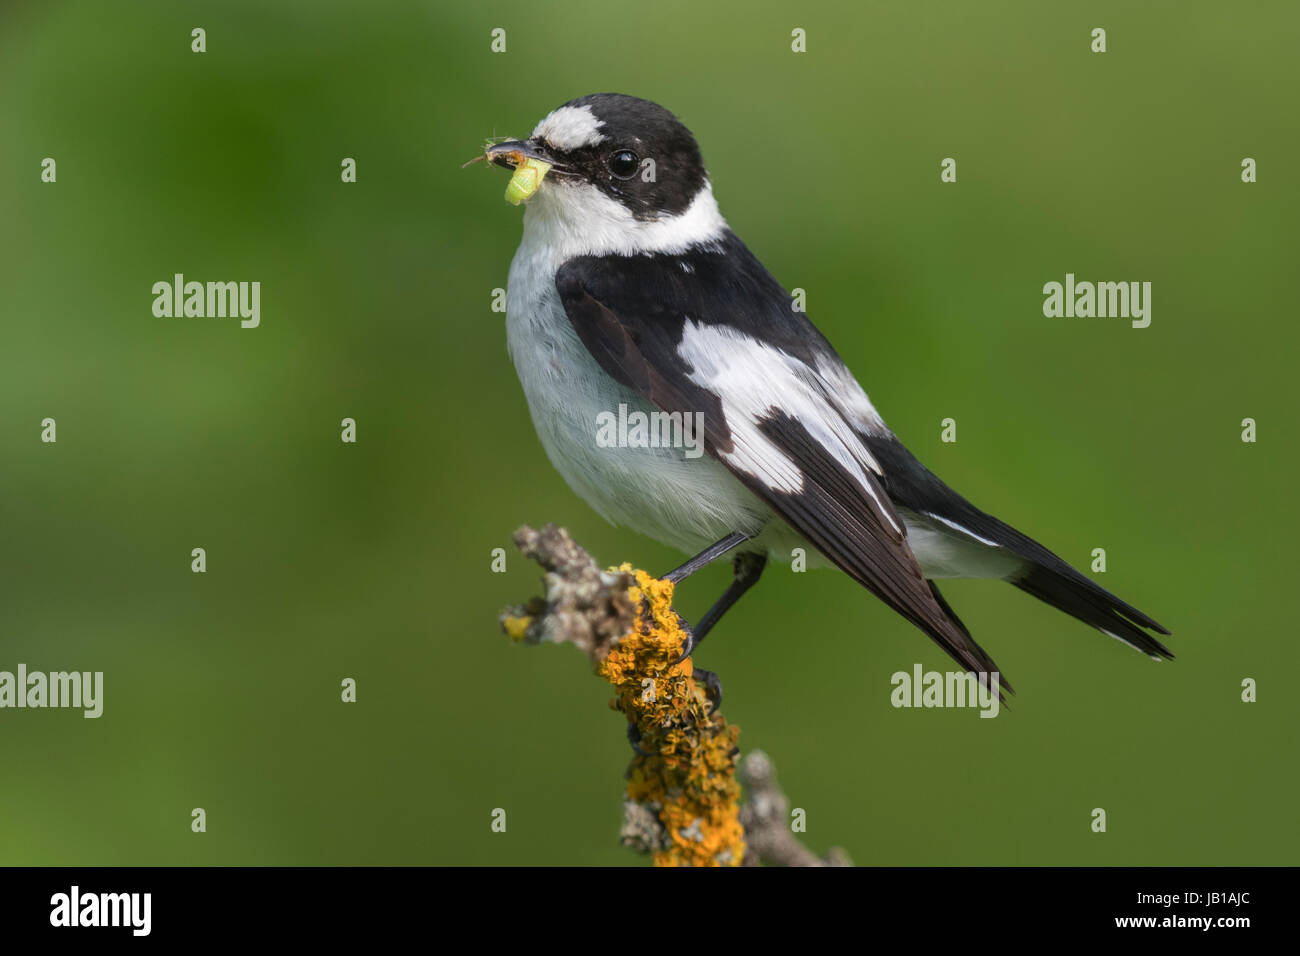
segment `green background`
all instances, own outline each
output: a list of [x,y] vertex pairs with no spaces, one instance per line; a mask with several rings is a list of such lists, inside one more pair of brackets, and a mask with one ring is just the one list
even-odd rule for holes
[[[10,3],[0,18],[0,668],[105,671],[105,713],[96,721],[71,711],[0,710],[0,863],[642,864],[616,840],[628,747],[607,691],[572,647],[517,647],[497,631],[497,610],[539,592],[539,572],[509,547],[519,523],[560,522],[601,559],[665,571],[682,556],[598,517],[555,475],[535,437],[490,296],[505,283],[522,215],[502,201],[503,171],[461,166],[491,134],[526,134],[549,109],[586,92],[627,91],[668,105],[696,132],[729,222],[784,285],[808,290],[808,309],[912,451],[965,495],[1086,569],[1092,547],[1108,550],[1104,584],[1171,627],[1176,662],[1156,664],[1000,582],[951,582],[944,593],[1020,692],[1007,714],[892,709],[889,674],[949,662],[924,636],[842,575],[774,567],[697,658],[720,674],[743,747],[768,751],[817,851],[839,844],[860,864],[1276,864],[1297,862],[1294,540],[1297,162],[1295,4],[1125,3],[314,3]],[[1041,287],[1070,271],[1081,279],[1152,281],[1153,323],[1043,317]],[[261,281],[261,328],[221,319],[154,318],[151,285],[180,271],[191,279]],[[721,565],[685,585],[679,607],[695,618],[729,580]],[[958,159],[958,183],[939,183],[942,158]],[[342,417],[358,420],[358,444],[340,443]],[[358,183],[340,183],[341,158],[357,158]],[[339,702],[341,678],[358,680],[358,703]],[[1089,52],[1094,26],[1108,29],[1108,53]],[[1240,182],[1244,156],[1259,161],[1259,183]],[[507,29],[508,53],[488,51],[493,27]],[[44,417],[58,420],[57,445],[39,441]],[[942,418],[957,419],[958,443],[939,441]],[[807,29],[808,53],[789,51],[793,27]],[[193,547],[207,549],[207,574],[190,573]],[[191,808],[207,809],[207,833],[190,832]],[[1108,833],[1090,832],[1092,808],[1107,809]],[[207,53],[189,52],[194,26],[207,29]],[[39,182],[45,156],[57,159],[58,183]],[[1260,422],[1256,445],[1239,438],[1245,416]],[[1245,677],[1259,681],[1258,703],[1239,701]],[[508,572],[489,570],[496,547],[508,548]],[[506,834],[489,829],[496,807],[508,811]]]

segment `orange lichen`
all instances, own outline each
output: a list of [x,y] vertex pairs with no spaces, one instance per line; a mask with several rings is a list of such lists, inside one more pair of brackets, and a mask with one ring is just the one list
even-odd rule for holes
[[597,664],[597,672],[614,686],[616,694],[610,705],[623,713],[638,731],[638,750],[628,773],[627,798],[654,809],[666,832],[666,847],[654,853],[655,865],[741,865],[745,851],[743,830],[739,820],[740,787],[734,775],[739,729],[727,723],[695,680],[692,660],[678,661],[688,638],[672,605],[673,584],[625,564],[615,570],[632,574],[637,583],[627,590],[637,609],[634,627]]

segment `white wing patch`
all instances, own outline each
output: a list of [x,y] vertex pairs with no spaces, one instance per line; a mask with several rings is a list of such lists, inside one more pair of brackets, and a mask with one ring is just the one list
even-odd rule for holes
[[596,117],[588,106],[566,106],[554,110],[538,123],[532,134],[532,138],[545,140],[551,146],[563,152],[597,145],[608,138],[599,132],[605,123]]
[[881,468],[828,396],[829,384],[816,371],[784,351],[765,344],[729,326],[710,326],[687,319],[677,354],[692,367],[690,380],[718,395],[733,441],[733,451],[719,454],[729,464],[763,481],[771,490],[794,494],[804,491],[804,475],[800,465],[763,434],[758,425],[779,410],[799,422],[820,445],[849,473],[899,535],[905,532],[893,518],[888,502],[882,501],[864,468],[881,475]]
[[827,393],[827,397],[846,418],[873,435],[889,435],[889,430],[864,391],[848,369],[841,363],[822,359],[818,364],[818,373],[833,386]]

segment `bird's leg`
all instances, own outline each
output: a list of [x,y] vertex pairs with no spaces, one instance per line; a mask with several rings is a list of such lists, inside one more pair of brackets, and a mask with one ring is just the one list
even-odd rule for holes
[[704,566],[749,539],[751,535],[739,532],[734,532],[693,557],[677,568],[664,575],[663,579],[675,584],[679,583]]
[[684,660],[700,645],[707,634],[721,618],[758,580],[767,562],[766,552],[742,552],[733,559],[734,579],[724,593],[705,614],[693,629],[688,631],[687,645],[678,661]]

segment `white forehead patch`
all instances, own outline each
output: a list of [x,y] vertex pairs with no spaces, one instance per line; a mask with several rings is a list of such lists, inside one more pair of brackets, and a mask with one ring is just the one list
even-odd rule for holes
[[554,148],[566,151],[598,145],[608,139],[598,131],[604,124],[592,112],[588,106],[565,106],[555,110],[543,119],[532,132],[532,139],[542,138]]

